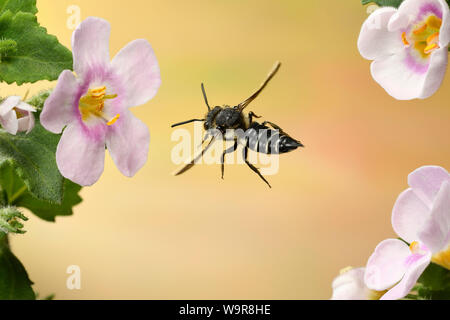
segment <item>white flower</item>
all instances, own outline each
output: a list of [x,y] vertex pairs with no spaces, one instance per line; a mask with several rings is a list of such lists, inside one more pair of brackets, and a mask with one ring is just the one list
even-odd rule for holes
[[34,127],[35,123],[34,115],[33,114],[36,110],[35,108],[28,104],[22,101],[20,97],[16,96],[10,96],[3,101],[0,105],[0,123],[5,131],[15,136],[19,132],[23,132],[30,133]]
[[449,7],[445,0],[405,0],[398,9],[387,7],[381,8],[370,15],[363,25],[358,42],[358,47],[362,56],[369,60],[374,60],[371,66],[371,72],[374,79],[393,97],[400,100],[408,100],[417,98],[424,99],[429,97],[435,93],[441,85],[446,71],[448,59],[448,47],[450,40],[450,24]]

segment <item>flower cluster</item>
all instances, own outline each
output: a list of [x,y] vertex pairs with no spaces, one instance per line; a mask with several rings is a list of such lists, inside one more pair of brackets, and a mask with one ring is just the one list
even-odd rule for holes
[[402,239],[388,239],[379,244],[368,261],[366,268],[343,270],[341,274],[333,283],[333,299],[372,299],[395,300],[404,298],[411,292],[422,274],[432,262],[450,270],[450,175],[444,168],[432,166],[426,166],[415,171],[409,175],[409,188],[400,195],[394,207],[392,215],[392,225],[398,236]]
[[362,27],[358,42],[359,51],[364,58],[372,60],[371,71],[373,77],[390,95],[399,100],[422,99],[428,98],[436,92],[441,85],[446,72],[448,60],[448,48],[450,41],[450,17],[449,6],[445,0],[405,0],[398,9],[391,7],[383,7],[373,12],[365,22]]

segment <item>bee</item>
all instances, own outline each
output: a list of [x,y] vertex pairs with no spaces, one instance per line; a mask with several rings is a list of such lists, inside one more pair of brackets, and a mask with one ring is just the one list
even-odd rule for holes
[[[209,103],[204,84],[201,85],[202,92],[208,111],[204,119],[193,119],[172,125],[172,128],[183,125],[195,122],[204,122],[204,128],[207,133],[201,144],[205,146],[198,155],[195,155],[192,160],[175,172],[175,176],[181,175],[192,168],[202,157],[218,139],[229,141],[234,141],[233,146],[224,151],[221,160],[221,165],[222,179],[224,178],[225,156],[238,150],[238,145],[242,145],[243,149],[243,158],[248,167],[254,172],[271,188],[270,184],[260,172],[248,159],[249,150],[270,155],[276,155],[288,153],[304,146],[301,142],[293,138],[288,134],[279,126],[271,122],[267,121],[260,123],[254,120],[261,118],[253,112],[244,113],[244,111],[263,91],[278,72],[281,67],[281,63],[277,62],[274,68],[269,74],[258,90],[247,99],[238,105],[233,107],[227,105],[211,108]],[[240,131],[240,135],[235,133]],[[205,144],[209,138],[209,143]]]

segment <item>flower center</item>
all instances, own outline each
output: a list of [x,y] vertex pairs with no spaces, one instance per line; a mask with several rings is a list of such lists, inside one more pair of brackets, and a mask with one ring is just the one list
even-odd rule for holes
[[446,250],[440,252],[436,254],[432,257],[432,261],[437,264],[449,270],[450,270],[450,243]]
[[401,36],[403,44],[407,47],[413,45],[413,48],[417,50],[423,58],[428,58],[431,53],[439,48],[439,33],[443,20],[434,15],[430,15],[425,22],[419,24],[408,34],[404,31]]
[[79,105],[79,109],[81,113],[83,121],[87,121],[90,117],[94,116],[101,119],[105,121],[108,126],[112,126],[120,117],[120,113],[111,118],[106,115],[104,111],[105,105],[105,101],[115,99],[118,94],[106,95],[107,88],[104,85],[103,87],[99,87],[87,90],[88,91],[84,96],[80,98]]

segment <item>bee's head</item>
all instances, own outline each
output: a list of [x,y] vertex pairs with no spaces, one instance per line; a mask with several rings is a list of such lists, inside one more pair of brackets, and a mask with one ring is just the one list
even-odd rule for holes
[[208,113],[207,113],[204,125],[205,130],[216,129],[220,129],[216,127],[215,121],[218,115],[219,114],[220,114],[223,109],[222,107],[218,106],[213,109],[208,111]]

